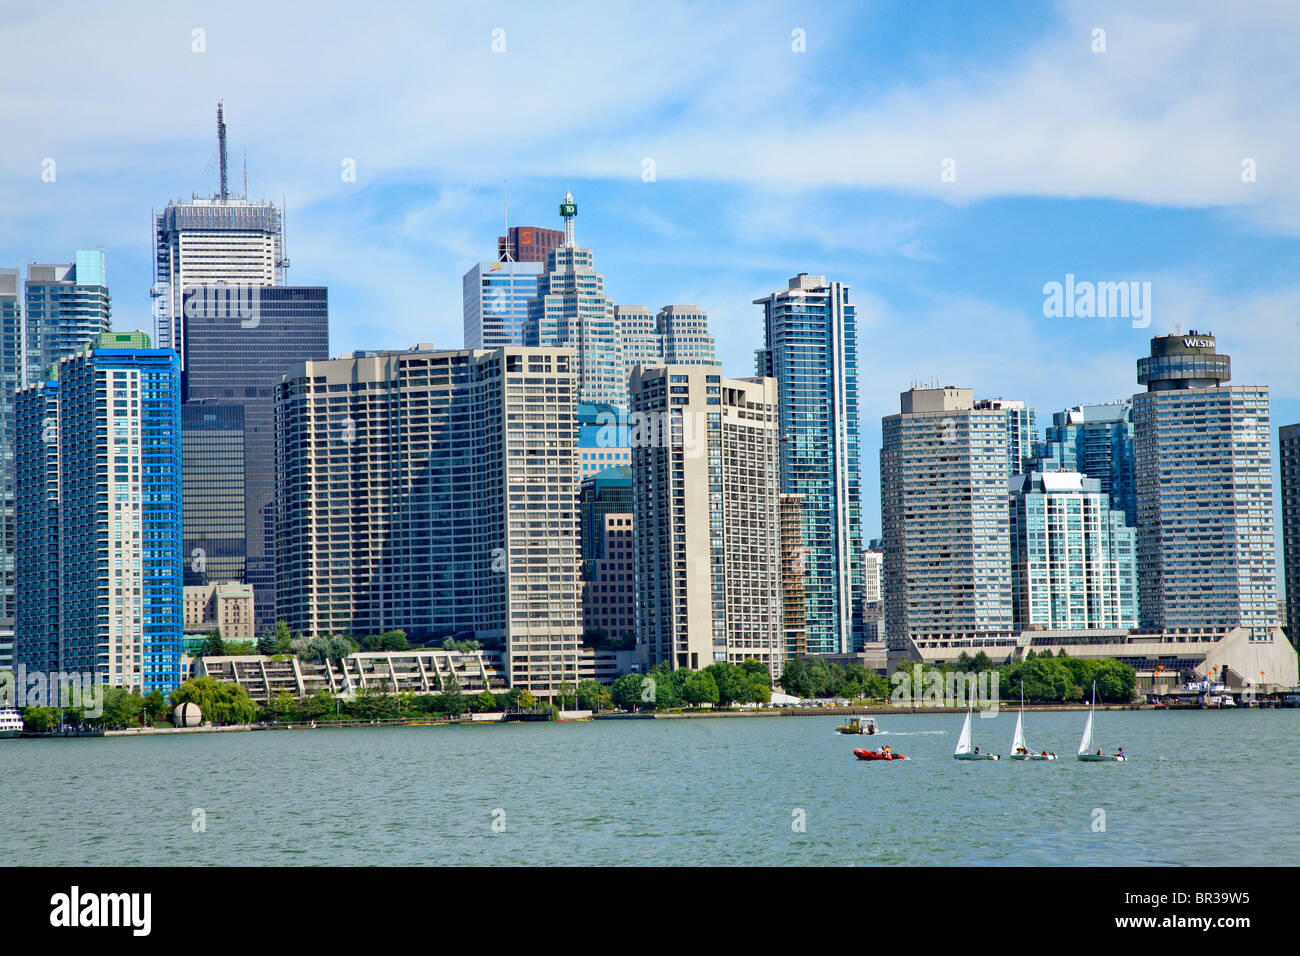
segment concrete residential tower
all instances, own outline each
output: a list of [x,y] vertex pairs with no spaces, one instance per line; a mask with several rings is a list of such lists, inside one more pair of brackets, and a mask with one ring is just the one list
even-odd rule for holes
[[776,384],[772,379],[738,380],[723,378],[718,366],[667,366],[634,370],[631,380],[633,432],[632,459],[637,605],[637,639],[645,664],[700,669],[718,661],[760,660],[778,677],[786,657],[782,614],[781,541]]
[[1138,359],[1138,380],[1148,391],[1133,396],[1141,624],[1146,627],[1182,634],[1246,628],[1252,641],[1272,641],[1278,625],[1269,392],[1265,386],[1230,386],[1230,357],[1217,352],[1213,335],[1195,331],[1152,338],[1150,356]]
[[511,685],[550,695],[561,682],[577,683],[581,623],[578,526],[574,447],[577,377],[570,351],[520,348],[444,351],[423,344],[409,351],[366,353],[299,365],[277,389],[277,617],[309,635],[341,633],[358,637],[402,628],[414,642],[470,637],[501,648]]
[[901,413],[883,418],[881,485],[887,639],[891,655],[922,656],[926,647],[977,646],[983,641],[1005,640],[1014,628],[1008,498],[1009,463],[1006,418],[1001,409],[975,409],[969,388],[914,388],[901,394]]

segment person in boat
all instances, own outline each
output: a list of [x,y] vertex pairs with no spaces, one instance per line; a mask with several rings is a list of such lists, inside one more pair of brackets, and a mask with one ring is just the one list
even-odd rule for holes
[[980,754],[981,750],[979,746],[974,747],[974,754]]
[[1118,748],[1116,756],[1121,757],[1125,756],[1124,755],[1123,748],[1121,747],[1119,748]]
[[1045,750],[1044,749],[1041,753],[1042,756],[1048,756],[1048,752]]
[[1101,748],[1097,748],[1095,755],[1100,756],[1104,755]]
[[888,756],[891,755],[891,750],[889,745],[884,745],[881,750],[882,755]]

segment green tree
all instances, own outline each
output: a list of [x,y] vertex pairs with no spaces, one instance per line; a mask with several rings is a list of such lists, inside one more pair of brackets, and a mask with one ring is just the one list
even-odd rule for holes
[[598,713],[601,708],[602,692],[604,688],[595,680],[585,680],[578,685],[576,693],[577,708]]
[[645,679],[644,675],[632,673],[619,676],[611,685],[611,696],[615,705],[624,710],[635,712],[646,703],[642,699],[643,684]]
[[171,695],[171,704],[173,708],[183,703],[192,702],[200,708],[203,718],[217,725],[243,724],[252,722],[256,719],[257,709],[244,688],[238,684],[219,681],[209,675],[184,681]]
[[144,709],[148,719],[152,722],[161,719],[167,715],[169,709],[166,697],[161,690],[155,688],[143,698]]
[[457,717],[465,713],[468,709],[468,704],[457,679],[453,673],[443,683],[443,689],[437,697],[436,707],[438,712],[453,717]]
[[28,730],[35,732],[44,732],[54,729],[59,725],[61,713],[59,709],[53,707],[35,706],[28,706],[23,710],[22,717],[24,724]]
[[456,639],[449,637],[443,641],[442,647],[447,650],[465,653],[471,653],[479,651],[482,646],[480,641],[472,639]]
[[471,702],[471,710],[483,713],[494,711],[498,709],[496,697],[488,690],[482,690]]
[[226,650],[224,642],[218,631],[213,631],[206,635],[201,644],[198,655],[200,657],[215,657],[226,656]]
[[688,673],[683,683],[683,695],[687,702],[696,706],[707,704],[717,705],[719,701],[719,692],[717,684],[713,676],[706,671]]
[[[107,728],[122,728],[139,725],[141,715],[146,712],[147,701],[137,693],[121,687],[109,687],[104,690],[103,707],[100,723]],[[161,692],[154,690],[151,694],[156,693],[161,697]],[[166,703],[163,699],[164,710]]]

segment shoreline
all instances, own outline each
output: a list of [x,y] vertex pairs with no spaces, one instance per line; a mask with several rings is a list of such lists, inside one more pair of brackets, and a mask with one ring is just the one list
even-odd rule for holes
[[[792,717],[818,717],[943,715],[964,714],[967,708],[954,706],[905,708],[884,705],[875,707],[813,708],[779,708],[661,713],[633,713],[611,712],[577,720],[547,721],[543,723],[576,723],[585,720],[611,721],[624,720],[664,720],[716,718]],[[542,721],[478,721],[466,719],[440,720],[435,719],[385,722],[322,721],[317,723],[269,725],[258,724],[190,727],[148,727],[107,730],[96,736],[120,738],[126,737],[271,731],[288,731],[334,729],[367,729],[445,726],[489,726]],[[1109,704],[1096,706],[1096,711],[1159,711],[1234,710],[1234,708],[1160,707],[1147,704]],[[1025,712],[1080,712],[1089,710],[1088,705],[1072,703],[1055,705],[1040,704],[1024,706]],[[24,735],[22,739],[65,739],[63,735]],[[1019,704],[1009,706],[999,705],[999,713],[1019,711]],[[1240,710],[1273,709],[1279,708],[1236,708]]]

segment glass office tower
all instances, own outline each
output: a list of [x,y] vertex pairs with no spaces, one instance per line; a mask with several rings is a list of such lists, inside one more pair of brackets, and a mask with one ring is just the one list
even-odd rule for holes
[[[244,503],[244,576],[224,579],[253,584],[258,631],[275,624],[274,509],[274,390],[285,374],[303,361],[328,359],[328,290],[323,287],[274,286],[250,289],[250,298],[233,309],[226,300],[197,300],[187,311],[184,333],[183,395],[185,403],[241,406],[244,428],[242,457],[227,456],[231,436],[218,443],[211,431],[200,439],[205,452],[187,455],[187,474],[196,476],[186,494],[195,499],[217,493],[226,502],[215,511],[204,509],[186,517],[187,556],[196,546],[219,558],[218,566],[236,567],[239,555],[228,553],[239,537],[231,536],[224,510],[233,494],[242,494]],[[190,413],[189,424],[200,424],[202,413]],[[218,580],[210,567],[203,583]],[[187,565],[193,580],[193,557]],[[193,485],[201,480],[204,491]],[[215,492],[216,481],[224,488]]]
[[861,530],[856,331],[856,315],[845,284],[802,273],[790,280],[788,288],[754,301],[765,309],[765,347],[757,352],[757,374],[776,378],[779,384],[779,425],[782,493],[800,495],[803,536],[807,645],[809,653],[847,653],[861,648],[864,638],[861,609]]

